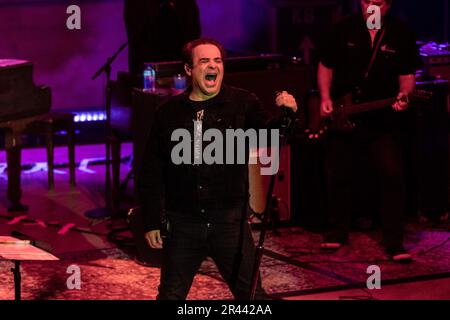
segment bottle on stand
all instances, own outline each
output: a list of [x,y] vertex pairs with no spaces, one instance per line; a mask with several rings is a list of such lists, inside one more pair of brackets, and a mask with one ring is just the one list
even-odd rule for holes
[[171,91],[172,95],[177,95],[183,93],[186,89],[186,85],[187,79],[186,81],[186,76],[182,74],[178,74],[173,77],[173,81]]
[[144,81],[143,90],[145,92],[155,92],[156,90],[156,74],[155,70],[152,66],[151,64],[145,64],[145,67],[143,73],[143,77]]

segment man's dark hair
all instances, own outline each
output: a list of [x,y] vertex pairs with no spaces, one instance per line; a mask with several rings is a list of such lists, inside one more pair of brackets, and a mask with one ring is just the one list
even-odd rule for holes
[[197,46],[202,45],[208,44],[216,46],[219,50],[221,54],[222,59],[226,59],[226,51],[222,44],[216,40],[211,38],[201,38],[194,40],[184,45],[182,52],[182,60],[183,64],[186,64],[192,67],[193,63],[193,51]]

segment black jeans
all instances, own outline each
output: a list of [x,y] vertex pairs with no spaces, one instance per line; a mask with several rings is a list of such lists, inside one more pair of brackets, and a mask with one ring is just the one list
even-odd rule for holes
[[383,131],[376,132],[369,130],[357,130],[349,134],[337,134],[330,136],[327,146],[327,161],[326,161],[328,181],[328,219],[330,230],[328,237],[328,241],[346,242],[348,238],[351,220],[351,204],[357,199],[352,199],[351,187],[355,180],[355,168],[363,163],[371,162],[371,167],[375,169],[375,175],[378,179],[380,201],[379,205],[382,225],[383,243],[387,248],[399,248],[403,243],[405,207],[405,189],[402,153],[399,135],[395,132]]
[[[184,300],[188,295],[193,279],[202,263],[207,256],[212,258],[230,289],[235,299],[240,300],[248,299],[255,254],[255,247],[247,221],[217,224],[206,222],[190,222],[174,218],[169,218],[171,226],[169,233],[163,244],[163,261],[159,291],[157,299],[162,300]],[[265,295],[259,278],[256,295],[256,299],[264,299]]]

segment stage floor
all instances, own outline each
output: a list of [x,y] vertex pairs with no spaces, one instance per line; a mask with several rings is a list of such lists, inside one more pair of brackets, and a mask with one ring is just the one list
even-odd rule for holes
[[[4,152],[0,152],[0,235],[8,235],[13,231],[19,231],[47,243],[51,248],[51,252],[62,260],[55,262],[23,262],[22,267],[22,297],[27,300],[54,299],[109,299],[155,299],[157,292],[160,269],[142,266],[134,261],[134,248],[109,242],[107,237],[111,220],[89,220],[84,215],[87,211],[104,206],[104,164],[97,164],[104,155],[104,147],[100,145],[77,146],[76,153],[78,168],[76,173],[77,187],[70,188],[65,148],[56,148],[56,163],[61,164],[55,177],[55,191],[48,191],[45,167],[45,153],[44,149],[24,150],[22,162],[27,169],[22,175],[23,202],[31,207],[28,213],[7,213],[5,158]],[[350,245],[332,254],[322,253],[319,248],[322,236],[298,227],[280,228],[280,237],[269,231],[266,241],[266,251],[261,268],[263,286],[268,293],[278,299],[338,299],[343,297],[349,299],[450,299],[450,235],[447,224],[438,228],[410,221],[407,227],[406,246],[413,254],[415,261],[410,264],[396,264],[388,260],[379,244],[379,231],[351,233]],[[196,277],[188,299],[232,299],[231,295],[212,262],[207,259]],[[10,271],[12,262],[0,261],[0,300],[14,299],[13,275]],[[364,290],[369,275],[366,269],[371,265],[378,265],[381,271],[381,290]],[[81,268],[81,289],[68,289],[67,282],[70,275],[67,271],[72,264]],[[124,144],[122,151],[123,161],[121,170],[122,180],[127,176],[131,166],[126,161],[131,153],[131,144]],[[125,225],[125,221],[117,221],[117,225]],[[258,237],[258,231],[254,229],[254,239]],[[131,236],[130,232],[124,231],[123,236]],[[348,290],[357,286],[364,289]]]

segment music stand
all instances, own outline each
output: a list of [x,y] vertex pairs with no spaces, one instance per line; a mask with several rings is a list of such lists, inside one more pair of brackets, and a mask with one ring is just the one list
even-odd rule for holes
[[16,302],[21,300],[21,280],[20,265],[21,261],[55,261],[59,259],[51,254],[33,245],[33,242],[29,240],[23,240],[9,236],[0,236],[0,260],[12,261],[15,267],[10,269],[14,276],[15,298]]

